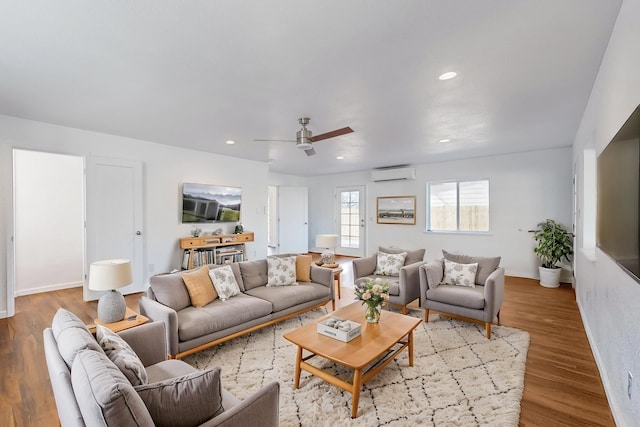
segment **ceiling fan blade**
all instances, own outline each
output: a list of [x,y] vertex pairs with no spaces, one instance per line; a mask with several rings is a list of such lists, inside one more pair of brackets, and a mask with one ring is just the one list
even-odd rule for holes
[[307,155],[308,156],[315,155],[316,153],[313,147],[310,148],[306,150],[304,150]]
[[311,137],[310,139],[313,143],[314,142],[335,137],[354,132],[350,127],[346,127],[339,129]]
[[254,139],[254,141],[261,142],[296,142],[296,140],[292,140],[274,139]]

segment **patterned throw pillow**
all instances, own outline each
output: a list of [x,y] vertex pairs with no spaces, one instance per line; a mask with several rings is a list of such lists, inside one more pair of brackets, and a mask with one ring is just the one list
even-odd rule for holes
[[127,378],[133,386],[147,384],[148,380],[147,373],[142,362],[137,355],[125,340],[109,329],[101,325],[96,325],[96,339],[106,354]]
[[451,261],[447,259],[444,259],[444,276],[442,282],[444,284],[471,287],[475,287],[475,279],[478,268],[478,263],[466,264],[462,264]]
[[266,286],[278,286],[297,285],[296,278],[296,256],[290,256],[286,257],[267,257],[268,282]]
[[216,290],[213,285],[209,275],[209,268],[205,265],[199,269],[181,274],[191,300],[191,304],[196,307],[202,307],[213,301],[217,297]]
[[217,293],[217,295],[223,302],[229,298],[241,294],[240,289],[232,270],[231,266],[226,265],[221,267],[215,268],[209,271],[209,275]]
[[405,259],[408,252],[405,252],[394,254],[382,252],[378,252],[377,256],[377,260],[376,269],[374,273],[376,275],[399,276],[400,270],[404,265]]

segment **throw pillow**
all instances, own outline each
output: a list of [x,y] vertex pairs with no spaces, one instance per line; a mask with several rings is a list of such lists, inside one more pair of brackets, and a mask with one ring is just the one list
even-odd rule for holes
[[501,258],[502,257],[480,257],[456,254],[452,254],[444,250],[442,252],[445,259],[459,263],[467,264],[474,263],[478,263],[478,271],[474,282],[478,285],[484,285],[488,277],[494,270],[498,268]]
[[376,275],[399,276],[400,270],[404,265],[405,260],[407,253],[405,252],[394,254],[387,253],[383,252],[378,252],[377,256],[377,260],[376,269],[374,273]]
[[445,284],[469,287],[475,287],[475,278],[478,267],[478,263],[466,264],[462,264],[451,261],[447,259],[444,259],[444,276],[441,284]]
[[311,282],[310,273],[312,259],[312,255],[297,255],[296,258],[296,281],[305,282]]
[[109,329],[101,325],[96,325],[96,339],[106,354],[134,386],[148,383],[147,373],[142,362],[137,355],[125,340]]
[[269,278],[266,286],[278,286],[297,285],[296,280],[296,256],[279,257],[272,256],[267,257],[268,271],[267,277]]
[[134,387],[145,404],[156,426],[178,427],[200,425],[212,417],[221,409],[222,403],[220,379],[220,367],[210,370],[198,371],[178,377],[155,383]]
[[224,265],[224,266],[212,269],[208,272],[218,297],[223,301],[227,300],[228,298],[241,294],[240,289],[232,269],[230,265]]
[[217,294],[210,277],[208,267],[206,265],[194,271],[183,273],[181,275],[186,286],[193,306],[198,307],[202,307],[213,301],[217,296]]

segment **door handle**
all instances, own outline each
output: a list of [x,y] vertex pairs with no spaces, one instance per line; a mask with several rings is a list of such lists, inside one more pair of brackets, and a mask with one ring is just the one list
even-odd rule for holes
[[140,236],[142,233],[141,231],[136,231],[136,235]]

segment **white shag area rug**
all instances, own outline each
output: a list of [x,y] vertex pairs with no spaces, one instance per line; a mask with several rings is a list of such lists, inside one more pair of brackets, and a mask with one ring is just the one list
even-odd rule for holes
[[[529,333],[517,329],[493,325],[491,341],[486,339],[484,327],[473,323],[453,320],[435,314],[431,315],[429,323],[421,323],[414,332],[414,367],[408,366],[408,352],[404,351],[379,374],[362,387],[357,419],[350,419],[352,395],[303,371],[299,389],[293,389],[294,367],[297,347],[281,337],[286,333],[326,314],[325,309],[318,309],[184,358],[184,361],[199,369],[221,366],[223,387],[242,400],[268,381],[275,380],[280,381],[280,423],[281,427],[298,426],[402,426],[413,425],[436,426],[518,426],[523,389],[525,365],[529,342]],[[316,357],[309,361],[317,366],[328,367],[332,372],[351,382],[351,371]],[[418,317],[422,316],[422,311],[413,311],[409,314]]]

